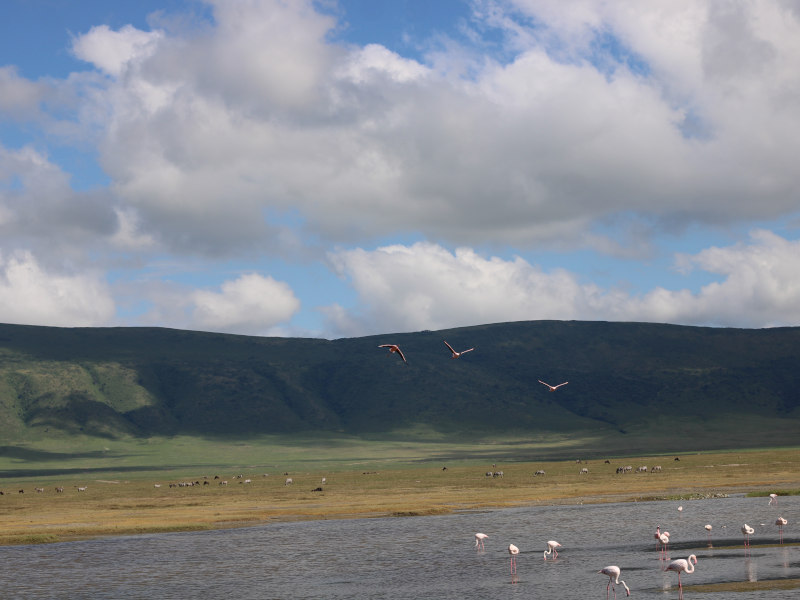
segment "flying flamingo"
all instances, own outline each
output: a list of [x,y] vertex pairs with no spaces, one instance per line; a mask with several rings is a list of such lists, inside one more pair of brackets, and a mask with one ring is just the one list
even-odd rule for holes
[[744,542],[745,550],[749,550],[750,544],[750,535],[754,534],[754,529],[745,523],[742,527],[741,530],[745,538]]
[[378,346],[381,348],[389,348],[389,353],[397,353],[401,357],[403,361],[407,364],[406,358],[398,346],[393,344],[384,344]]
[[564,382],[559,384],[555,386],[553,386],[547,383],[540,380],[537,380],[541,383],[547,387],[548,387],[550,392],[554,392],[555,391],[560,387],[565,385],[569,383],[568,382]]
[[449,348],[452,353],[451,359],[456,359],[458,358],[465,353],[469,352],[474,350],[474,348],[470,348],[466,350],[464,350],[460,352],[455,351],[451,345],[446,341],[444,341],[444,344]]
[[519,548],[513,544],[509,544],[508,551],[510,555],[510,566],[511,574],[516,574],[517,569],[517,565],[516,556],[520,553]]
[[545,561],[548,555],[554,553],[553,559],[555,560],[558,556],[557,546],[558,548],[562,545],[555,540],[551,540],[547,542],[548,549],[543,553]]
[[484,546],[484,540],[489,537],[487,534],[481,533],[476,533],[475,536],[475,547],[479,549],[485,549]]
[[787,519],[784,518],[779,516],[775,523],[779,528],[780,536],[780,543],[783,544],[783,526],[787,524],[788,523]]
[[[679,559],[671,562],[665,569],[678,572],[679,582],[679,599],[683,599],[681,576],[681,572],[693,573],[695,569],[694,567],[697,563],[697,557],[693,554],[686,559]],[[691,562],[694,561],[694,564]]]
[[630,597],[630,590],[624,581],[620,579],[621,570],[618,566],[613,565],[603,568],[597,573],[609,576],[609,582],[607,586],[607,600],[609,597],[609,588],[614,584],[613,590],[615,600],[616,600],[616,592],[615,585],[621,583],[624,587],[626,591],[626,595]]
[[769,505],[777,505],[778,501],[777,500],[777,494],[773,493],[772,492],[769,496],[770,498]]
[[707,532],[707,534],[709,545],[711,544],[711,537],[712,525],[708,524],[707,523],[704,527]]

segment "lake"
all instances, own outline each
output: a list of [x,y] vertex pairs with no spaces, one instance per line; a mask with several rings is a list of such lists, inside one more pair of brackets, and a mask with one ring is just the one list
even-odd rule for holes
[[[735,497],[704,500],[546,506],[469,512],[438,516],[279,523],[231,530],[118,537],[46,545],[0,547],[3,598],[37,599],[76,598],[109,599],[138,598],[234,597],[238,599],[457,599],[512,598],[605,599],[608,578],[596,572],[607,565],[619,565],[634,598],[678,598],[677,574],[664,571],[654,536],[656,525],[671,533],[670,559],[685,558],[692,552],[699,558],[695,573],[683,575],[684,585],[800,577],[800,546],[768,546],[778,542],[777,516],[788,518],[783,539],[796,544],[800,497],[780,497],[778,506],[770,506],[767,498]],[[798,598],[798,590],[699,594],[686,589],[685,598],[717,600],[767,598],[775,600]],[[740,527],[746,522],[755,528],[749,555],[745,553]],[[511,575],[507,547],[511,542],[520,548],[516,577]],[[547,540],[561,542],[558,560],[542,559]],[[488,533],[484,551],[475,551],[474,532]],[[713,525],[710,548],[704,524]],[[617,588],[619,598],[626,597],[621,584]]]

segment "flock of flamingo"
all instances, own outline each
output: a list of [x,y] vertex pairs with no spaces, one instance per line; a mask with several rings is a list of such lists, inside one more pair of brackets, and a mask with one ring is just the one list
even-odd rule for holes
[[[380,344],[378,348],[388,348],[388,354],[396,353],[402,359],[405,364],[409,364],[404,354],[397,344]],[[451,359],[455,359],[459,358],[464,354],[472,351],[476,348],[471,348],[458,352],[446,341],[443,342],[451,352]],[[557,385],[551,385],[541,380],[537,380],[548,388],[550,392],[554,392],[559,388],[570,383],[568,382],[564,382]]]
[[[681,575],[685,573],[690,574],[694,572],[698,561],[696,554],[691,554],[685,559],[672,560],[663,567],[663,571],[670,571],[678,573],[679,595],[679,600],[683,599],[682,579]],[[621,579],[621,568],[616,565],[608,565],[596,573],[608,576],[609,580],[607,584],[607,600],[608,600],[612,591],[616,600],[616,586],[622,584],[627,596],[631,596],[631,590],[625,581]],[[666,531],[662,532],[659,524],[654,535],[661,560],[669,560],[667,550],[671,535]],[[517,557],[521,551],[515,544],[509,544],[508,551],[510,558],[510,571],[513,577],[517,571]],[[563,546],[558,542],[550,539],[547,543],[547,549],[542,553],[545,560],[551,555],[554,561],[558,556],[558,548]],[[749,555],[750,547],[750,535],[754,534],[754,529],[745,523],[741,528],[744,538],[745,553]],[[485,550],[485,540],[490,537],[486,534],[478,531],[475,535],[475,548],[479,551]],[[780,529],[780,543],[783,544],[783,527],[789,522],[780,515],[775,523]],[[713,528],[711,524],[706,524],[703,528],[707,531],[709,544],[711,543],[711,532]],[[777,505],[777,494],[772,493],[770,497],[769,505]],[[684,507],[679,507],[679,512]]]

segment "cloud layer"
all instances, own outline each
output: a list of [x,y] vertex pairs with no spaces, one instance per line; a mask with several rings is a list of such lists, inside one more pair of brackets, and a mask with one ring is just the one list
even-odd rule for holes
[[[649,3],[536,0],[475,0],[469,20],[419,53],[348,43],[343,12],[322,12],[312,0],[209,1],[213,18],[200,22],[164,14],[152,15],[150,30],[99,24],[71,39],[71,52],[83,69],[62,78],[24,79],[13,65],[0,65],[0,120],[38,130],[40,142],[0,144],[0,248],[6,259],[8,306],[24,284],[11,282],[17,260],[64,279],[60,294],[75,294],[62,311],[51,286],[37,287],[49,299],[30,311],[29,322],[69,322],[103,324],[114,320],[107,289],[97,310],[84,309],[84,294],[66,283],[83,269],[136,279],[135,271],[158,257],[181,261],[325,260],[357,294],[358,307],[303,299],[302,306],[323,306],[332,333],[356,334],[389,329],[417,329],[532,318],[631,319],[742,326],[798,324],[795,241],[758,228],[796,214],[800,180],[795,163],[800,153],[800,15],[790,2],[689,2]],[[718,282],[696,291],[655,289],[641,296],[599,287],[577,272],[542,269],[522,256],[529,252],[589,250],[638,259],[653,255],[664,235],[679,238],[689,227],[754,228],[751,240],[682,257],[680,263],[715,274]],[[287,282],[244,268],[246,275],[184,291],[167,306],[158,291],[147,296],[151,319],[171,314],[190,327],[258,333],[288,323],[301,309],[300,298]],[[98,161],[106,181],[87,191],[76,191],[67,165],[42,148],[73,147],[83,161]],[[504,258],[476,248],[513,248]],[[386,238],[427,241],[386,246]]]

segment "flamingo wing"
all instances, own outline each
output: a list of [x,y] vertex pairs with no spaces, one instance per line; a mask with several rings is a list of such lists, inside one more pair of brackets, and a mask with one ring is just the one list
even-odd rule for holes
[[541,383],[551,389],[555,389],[551,385],[547,383],[542,381],[543,380],[537,380]]

